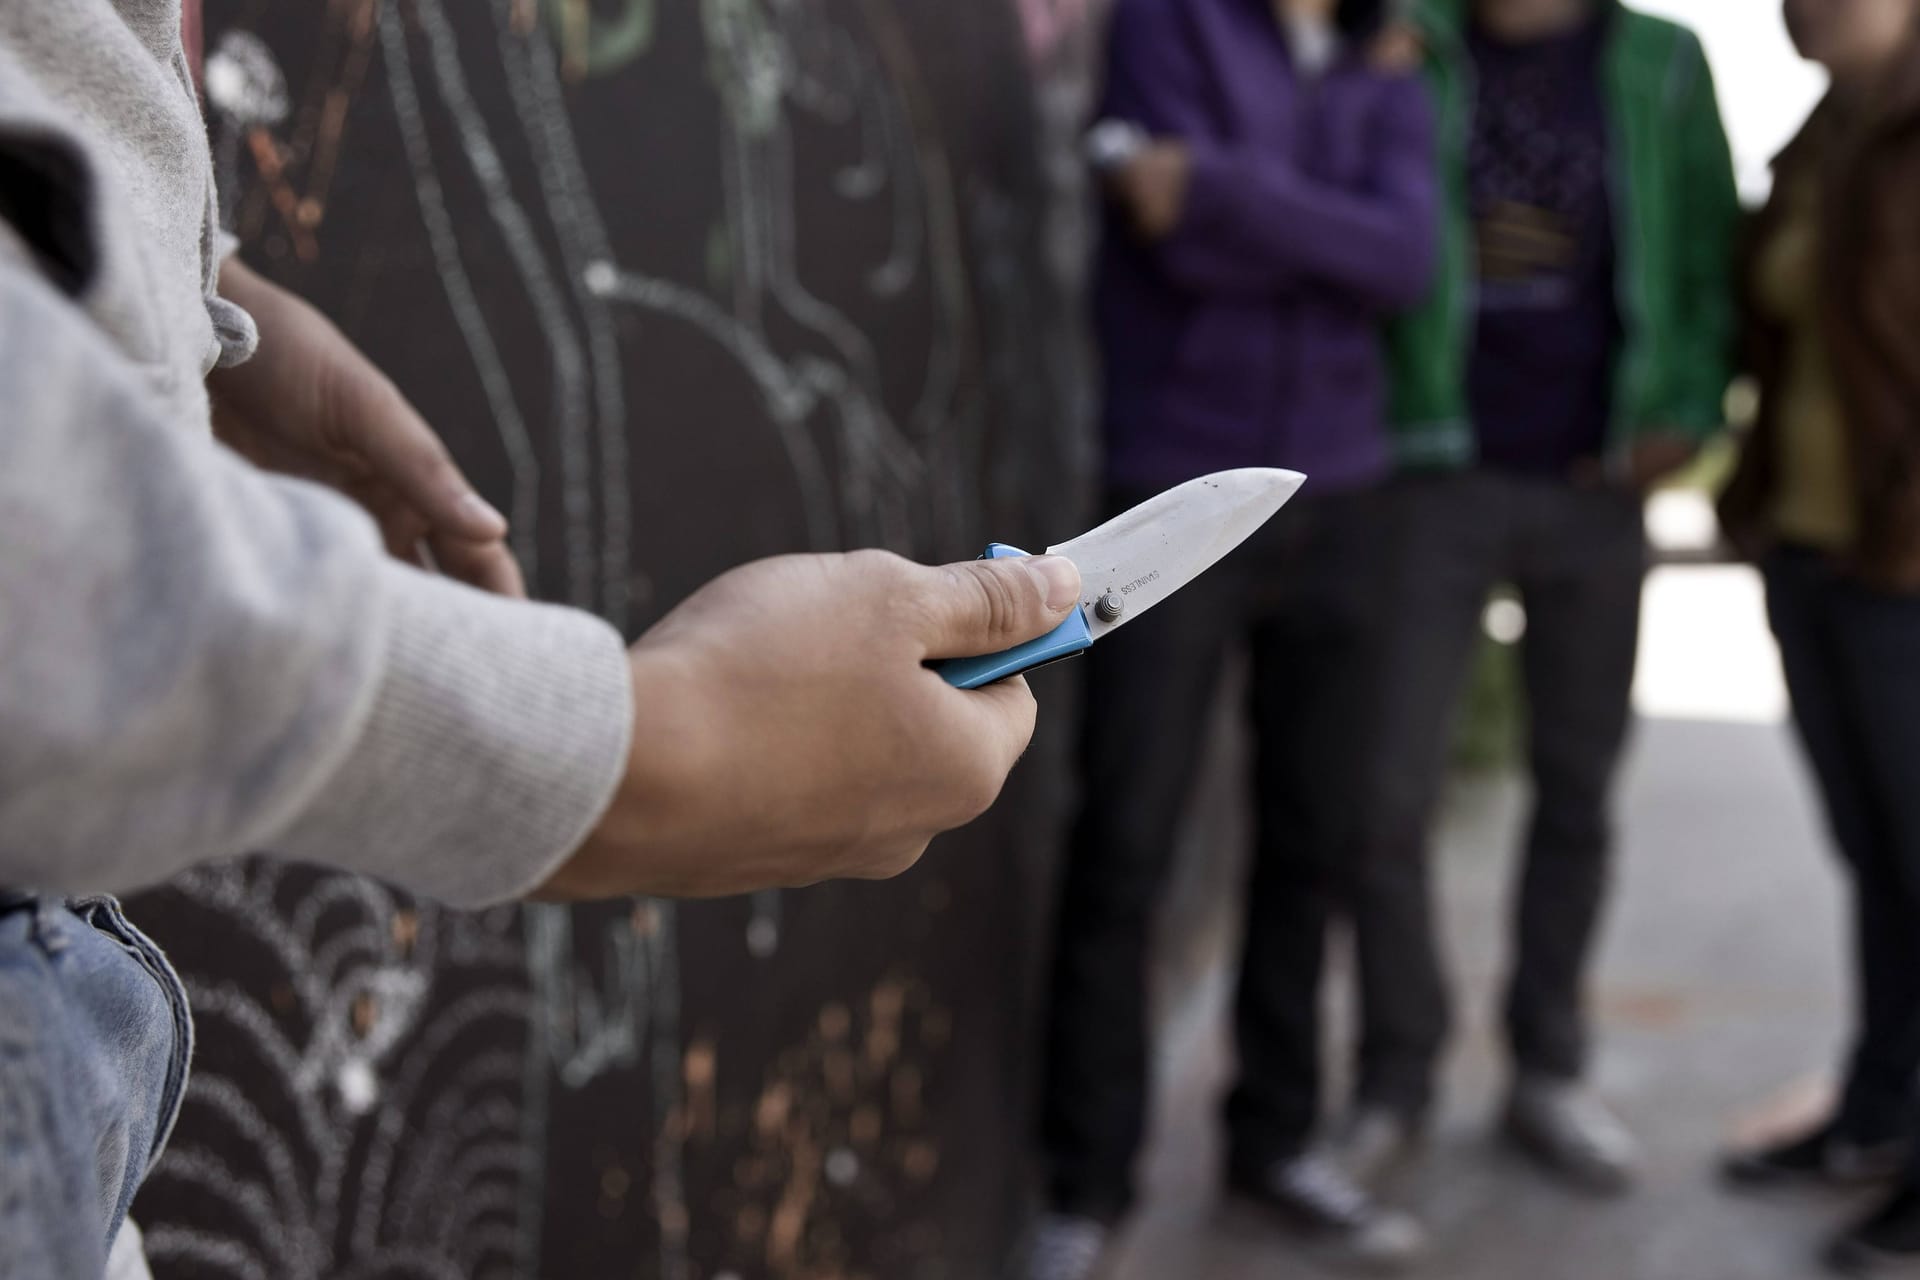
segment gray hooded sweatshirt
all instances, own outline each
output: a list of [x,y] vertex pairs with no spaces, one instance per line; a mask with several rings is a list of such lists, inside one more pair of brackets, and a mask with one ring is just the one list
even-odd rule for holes
[[8,0],[0,5],[0,887],[63,893],[134,890],[209,859],[260,851],[366,873],[458,906],[510,899],[541,883],[590,830],[610,799],[625,762],[633,712],[623,642],[608,625],[580,611],[495,598],[392,561],[366,514],[330,490],[261,473],[212,439],[204,375],[252,350],[252,321],[216,294],[220,250],[207,139],[181,46],[179,0]]

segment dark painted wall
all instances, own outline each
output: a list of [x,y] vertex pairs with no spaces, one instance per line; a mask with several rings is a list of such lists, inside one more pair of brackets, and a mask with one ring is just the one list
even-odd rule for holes
[[[251,260],[315,300],[387,367],[513,523],[538,593],[595,609],[635,634],[717,570],[771,552],[881,544],[926,560],[969,556],[990,536],[1042,545],[1079,528],[1088,416],[1076,280],[1085,253],[1072,138],[1084,105],[1089,32],[1078,0],[207,0],[206,93],[229,218]],[[167,1158],[137,1205],[159,1276],[980,1278],[991,1274],[1023,1212],[1029,1032],[1042,917],[1065,786],[1070,674],[1039,681],[1048,724],[1002,806],[903,880],[693,906],[651,903],[452,915],[362,881],[263,862],[197,874],[134,905],[188,977],[201,1037],[188,1104]]]

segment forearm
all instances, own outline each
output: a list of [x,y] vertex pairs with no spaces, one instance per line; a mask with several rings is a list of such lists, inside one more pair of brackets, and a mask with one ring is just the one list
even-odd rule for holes
[[1119,0],[1113,15],[1106,91],[1101,118],[1129,123],[1154,141],[1144,152],[1108,175],[1109,193],[1170,283],[1195,293],[1255,298],[1297,288],[1308,275],[1318,246],[1300,243],[1289,205],[1312,199],[1284,156],[1223,142],[1211,104],[1218,94],[1214,73],[1182,6],[1155,0]]
[[385,557],[371,522],[354,506],[319,487],[266,477],[219,446],[149,420],[133,373],[89,324],[33,274],[0,261],[0,381],[15,397],[0,437],[0,883],[63,892],[135,889],[208,859],[263,850],[359,870],[461,905],[500,900],[536,885],[581,840],[607,802],[624,762],[632,714],[621,638],[587,614],[493,599],[403,567]]
[[1384,83],[1367,125],[1366,170],[1338,184],[1308,176],[1283,156],[1193,136],[1186,143],[1192,158],[1181,221],[1158,250],[1170,276],[1196,290],[1245,294],[1289,289],[1304,282],[1345,291],[1358,301],[1382,311],[1399,310],[1416,303],[1430,285],[1437,252],[1439,191],[1431,110],[1421,84],[1410,78]]
[[222,259],[218,284],[219,294],[252,315],[260,333],[269,337],[246,362],[227,368],[217,369],[208,376],[209,393],[217,404],[225,403],[244,413],[269,412],[290,393],[310,396],[312,388],[304,386],[297,363],[297,353],[289,352],[286,343],[274,341],[271,335],[304,324],[313,313],[308,304],[271,283],[247,266],[235,252]]
[[1169,275],[1198,291],[1254,294],[1280,291],[1310,281],[1352,291],[1364,301],[1390,310],[1411,304],[1428,285],[1432,271],[1434,207],[1423,186],[1396,183],[1383,191],[1350,191],[1314,181],[1281,162],[1240,151],[1195,145],[1191,184],[1181,225],[1155,250]]

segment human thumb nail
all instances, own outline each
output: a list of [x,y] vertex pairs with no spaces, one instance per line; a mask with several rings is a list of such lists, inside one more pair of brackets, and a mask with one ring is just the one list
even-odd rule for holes
[[1081,578],[1076,565],[1070,560],[1061,556],[1039,556],[1026,559],[1023,564],[1038,583],[1049,608],[1056,612],[1065,612],[1078,602],[1081,589]]

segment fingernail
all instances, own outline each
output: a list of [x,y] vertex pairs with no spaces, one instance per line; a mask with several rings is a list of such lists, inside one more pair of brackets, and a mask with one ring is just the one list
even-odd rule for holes
[[1064,612],[1078,603],[1081,586],[1080,572],[1070,559],[1059,556],[1040,556],[1029,558],[1023,562],[1041,586],[1043,595],[1050,609],[1057,612]]
[[461,497],[459,505],[463,512],[478,521],[493,525],[498,532],[504,532],[507,527],[507,521],[504,515],[477,494],[470,491]]

